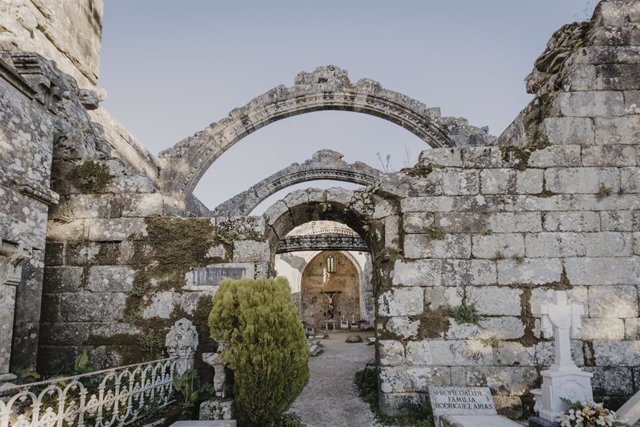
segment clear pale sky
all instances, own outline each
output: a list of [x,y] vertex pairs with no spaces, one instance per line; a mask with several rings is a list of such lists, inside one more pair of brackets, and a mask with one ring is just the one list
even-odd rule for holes
[[[279,84],[291,85],[300,70],[311,71],[317,66],[332,64],[347,69],[352,82],[364,77],[379,81],[385,87],[408,95],[430,106],[440,106],[444,115],[467,117],[472,125],[489,127],[492,134],[499,135],[532,98],[525,91],[524,80],[553,32],[563,24],[590,18],[595,0],[327,0],[317,1],[295,0],[243,1],[233,0],[105,0],[100,86],[106,89],[109,97],[103,104],[142,143],[155,154],[226,116],[229,112]],[[302,162],[322,147],[340,151],[348,162],[359,160],[381,169],[378,155],[391,157],[391,170],[413,165],[420,151],[428,148],[423,141],[403,129],[384,120],[362,114],[330,111],[300,115],[271,124],[240,141],[213,164],[196,189],[196,195],[211,208],[293,162]],[[340,183],[312,182],[304,186],[347,186]],[[283,194],[262,204],[261,210]]]

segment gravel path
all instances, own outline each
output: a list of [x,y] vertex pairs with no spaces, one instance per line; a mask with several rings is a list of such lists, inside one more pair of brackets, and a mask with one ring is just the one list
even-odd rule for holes
[[310,380],[300,396],[293,404],[290,410],[298,414],[308,427],[368,427],[379,426],[368,406],[359,397],[353,379],[356,371],[363,369],[367,362],[374,358],[374,347],[366,345],[367,337],[372,335],[365,333],[358,333],[366,342],[349,344],[345,342],[346,337],[351,334],[336,332],[331,334],[328,339],[321,340],[324,350],[322,354],[316,357],[310,358]]

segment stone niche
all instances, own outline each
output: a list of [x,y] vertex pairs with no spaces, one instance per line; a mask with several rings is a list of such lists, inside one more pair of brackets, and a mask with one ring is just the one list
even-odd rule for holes
[[335,251],[324,251],[312,259],[303,273],[301,287],[301,312],[303,321],[317,329],[325,327],[325,321],[334,319],[338,327],[343,316],[347,321],[360,320],[360,308],[359,275],[356,267],[343,253]]

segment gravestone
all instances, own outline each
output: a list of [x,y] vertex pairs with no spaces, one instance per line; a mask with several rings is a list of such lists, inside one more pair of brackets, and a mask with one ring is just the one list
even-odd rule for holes
[[468,427],[481,425],[487,427],[518,426],[518,424],[504,417],[498,415],[489,388],[485,387],[437,387],[433,386],[428,388],[434,420],[435,427]]
[[559,426],[557,420],[560,414],[567,409],[567,404],[561,399],[567,399],[571,401],[593,401],[591,378],[593,374],[583,371],[577,367],[571,357],[570,338],[580,338],[581,319],[584,309],[582,305],[568,303],[566,291],[553,291],[553,303],[545,303],[540,306],[539,311],[541,318],[541,329],[546,338],[554,337],[555,360],[549,369],[542,371],[543,382],[542,389],[531,390],[536,400],[535,410],[540,416],[529,418],[529,425],[534,427]]

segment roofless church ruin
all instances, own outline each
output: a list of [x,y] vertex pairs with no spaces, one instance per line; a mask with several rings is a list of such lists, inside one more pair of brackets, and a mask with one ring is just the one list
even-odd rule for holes
[[[590,21],[565,25],[554,33],[526,81],[526,90],[535,96],[498,137],[460,117],[453,117],[369,78],[356,79],[339,66],[327,65],[281,77],[284,83],[260,95],[156,156],[151,153],[104,109],[97,89],[103,10],[102,0],[37,1],[23,0],[0,4],[0,379],[13,383],[20,372],[36,371],[42,375],[72,372],[79,355],[85,352],[96,370],[163,358],[166,332],[181,318],[192,322],[199,340],[195,360],[214,348],[207,324],[212,298],[223,278],[263,278],[287,275],[301,322],[316,330],[373,327],[380,409],[393,416],[425,401],[432,386],[488,387],[498,412],[514,419],[533,413],[533,389],[541,388],[542,371],[554,363],[553,321],[538,308],[554,305],[554,291],[566,291],[567,305],[581,305],[580,335],[567,340],[571,359],[580,370],[591,373],[592,396],[617,408],[640,389],[640,1],[603,0]],[[348,163],[335,151],[321,150],[274,174],[218,206],[205,206],[192,193],[204,173],[230,147],[275,121],[324,109],[369,114],[405,128],[425,142],[417,165],[390,174],[360,162]],[[266,198],[295,184],[326,179],[337,181],[335,188],[294,190],[258,216],[251,213]],[[357,189],[340,188],[341,181],[360,185]],[[74,21],[73,35],[65,22]]]

